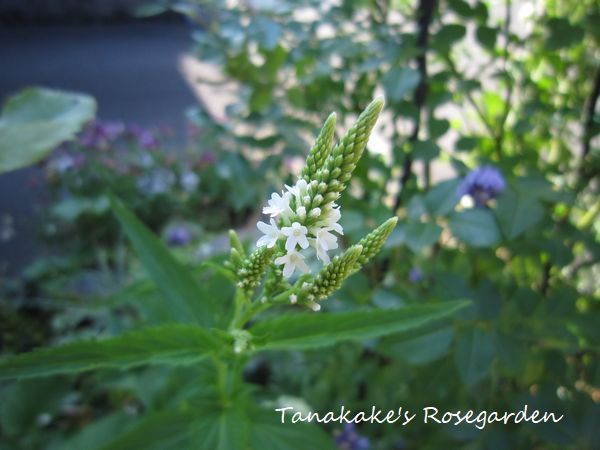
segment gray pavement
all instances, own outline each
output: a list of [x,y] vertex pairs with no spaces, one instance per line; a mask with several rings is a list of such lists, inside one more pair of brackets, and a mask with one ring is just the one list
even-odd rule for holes
[[[191,46],[190,30],[184,22],[133,22],[109,24],[27,26],[0,28],[0,102],[4,101],[9,95],[25,87],[34,85],[85,92],[95,97],[99,106],[98,117],[148,125],[168,125],[174,129],[180,142],[184,141],[185,131],[184,110],[196,103],[196,99],[178,70],[179,57]],[[0,227],[4,216],[12,216],[15,233],[13,238],[5,242],[0,241],[0,275],[15,275],[42,250],[36,242],[36,234],[40,224],[36,212],[39,208],[40,188],[32,188],[29,182],[36,169],[24,169],[0,176]]]

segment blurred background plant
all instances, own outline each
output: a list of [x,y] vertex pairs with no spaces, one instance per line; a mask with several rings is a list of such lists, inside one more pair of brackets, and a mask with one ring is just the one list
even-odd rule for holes
[[[149,226],[175,244],[210,230],[241,225],[255,212],[267,192],[297,172],[324,116],[336,110],[341,130],[378,93],[386,94],[386,115],[343,198],[342,224],[351,243],[391,215],[399,215],[399,225],[374,265],[350,279],[325,309],[341,311],[358,306],[384,308],[468,298],[474,305],[446,328],[416,335],[411,339],[389,337],[364,344],[339,344],[333,351],[283,352],[261,356],[248,365],[245,377],[273,395],[326,412],[341,402],[354,409],[405,406],[416,411],[429,403],[446,410],[516,410],[523,405],[566,413],[562,426],[523,425],[516,427],[410,427],[400,430],[377,425],[337,431],[338,444],[377,449],[404,448],[600,448],[597,424],[600,419],[599,316],[599,182],[600,13],[594,0],[484,2],[460,0],[299,2],[285,1],[206,2],[201,0],[162,2],[141,8],[142,15],[171,9],[187,17],[199,64],[218,69],[220,78],[199,77],[200,85],[231,89],[233,100],[220,116],[208,106],[188,113],[198,139],[193,151],[180,156],[162,152],[162,138],[156,135],[158,149],[147,149],[126,125],[110,147],[93,151],[87,140],[102,122],[90,126],[74,145],[56,151],[46,168],[81,162],[80,168],[49,179],[53,189],[48,226],[81,240],[80,251],[121,242],[116,224],[102,204],[100,184],[108,183]],[[100,435],[120,431],[125,414],[132,420],[143,411],[168,410],[175,392],[197,383],[198,373],[144,369],[125,376],[86,376],[53,382],[44,423],[36,399],[18,423],[8,411],[1,420],[3,433],[10,433],[13,449],[39,445],[52,435],[60,447],[64,434],[100,445]],[[51,302],[54,322],[36,344],[81,333],[109,335],[160,318],[156,292],[128,257],[116,285],[110,273],[103,286],[112,291],[126,282],[125,289],[95,303],[75,295],[68,304]],[[21,401],[31,383],[6,386],[7,411]],[[176,254],[197,269],[198,254],[210,265],[209,253],[191,247]],[[31,285],[11,286],[19,308],[30,308]],[[56,216],[71,200],[82,197],[81,215]],[[188,170],[200,180],[190,194],[182,185]],[[169,189],[149,196],[154,186],[170,180]],[[70,404],[80,407],[74,419],[65,412]],[[129,167],[122,175],[115,167]],[[37,426],[39,434],[25,433]]]

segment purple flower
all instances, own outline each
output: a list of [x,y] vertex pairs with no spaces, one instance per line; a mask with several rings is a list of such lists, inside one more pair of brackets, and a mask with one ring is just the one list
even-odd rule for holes
[[368,438],[359,434],[356,430],[356,425],[353,423],[349,423],[345,425],[344,429],[336,438],[336,445],[342,450],[370,450],[370,443]]
[[110,121],[95,120],[88,125],[79,139],[79,142],[82,146],[97,149],[104,149],[108,148],[109,144],[120,137],[125,132],[125,127],[123,123]]
[[159,144],[158,138],[153,131],[147,128],[144,128],[138,125],[131,125],[128,130],[131,136],[136,139],[139,146],[144,149],[154,149],[158,148]]
[[166,240],[168,245],[173,247],[180,246],[186,246],[191,242],[192,238],[192,234],[186,226],[182,225],[175,225],[168,228],[166,232]]
[[485,206],[488,201],[497,197],[506,187],[506,182],[499,170],[490,165],[477,168],[469,173],[462,181],[457,190],[457,195],[460,197],[467,195],[471,196],[477,206]]
[[216,159],[215,155],[211,152],[203,152],[201,156],[200,155],[199,164],[202,165],[210,165],[215,163]]
[[408,278],[411,283],[417,283],[423,280],[423,274],[419,267],[413,266],[410,271]]

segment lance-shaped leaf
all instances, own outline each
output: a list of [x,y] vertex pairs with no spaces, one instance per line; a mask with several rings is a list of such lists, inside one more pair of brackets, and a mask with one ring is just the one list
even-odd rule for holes
[[38,88],[28,88],[10,98],[5,104],[0,119],[0,173],[22,168],[32,164],[40,160],[61,143],[74,137],[84,124],[94,117],[96,109],[96,103],[92,97],[85,95]]
[[335,450],[331,437],[317,426],[303,423],[293,424],[288,420],[283,425],[280,421],[281,412],[269,411],[238,403],[238,399],[234,399],[231,407],[225,409],[218,402],[208,401],[190,408],[153,414],[141,420],[137,426],[119,436],[101,450],[125,450],[141,448],[147,450],[180,449],[249,450],[271,450],[280,449],[295,450],[306,449]]
[[431,322],[446,318],[470,303],[465,301],[409,306],[397,309],[375,310],[367,310],[338,313],[306,313],[283,316],[278,318],[265,320],[250,328],[250,332],[255,336],[254,343],[257,349],[281,349],[318,347],[332,345],[338,342],[351,340],[355,341],[375,338],[390,334],[412,331],[430,324]]
[[164,244],[154,236],[152,232],[143,224],[116,198],[111,197],[112,208],[128,236],[135,251],[144,267],[167,301],[173,318],[182,322],[195,322],[207,327],[215,326],[219,318],[220,305],[215,304],[216,297],[209,295],[192,276],[188,270],[174,258]]
[[219,351],[221,340],[212,332],[196,326],[177,324],[170,324],[162,326],[133,331],[113,338],[72,342],[61,346],[40,349],[32,352],[17,355],[0,360],[0,379],[37,377],[55,374],[73,373],[102,368],[116,368],[121,369],[149,364],[188,365],[198,362],[213,352]]

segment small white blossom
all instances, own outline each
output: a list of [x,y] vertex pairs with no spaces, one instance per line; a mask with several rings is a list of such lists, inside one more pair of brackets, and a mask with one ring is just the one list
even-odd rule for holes
[[297,302],[297,295],[295,294],[291,294],[293,295],[290,295],[289,299],[291,304],[296,304]]
[[277,225],[273,219],[270,219],[270,225],[263,222],[258,222],[257,227],[265,236],[260,237],[256,244],[258,248],[266,245],[269,249],[270,248],[274,247],[277,241],[282,235],[281,231],[278,229]]
[[321,310],[321,306],[317,303],[313,303],[308,306],[315,312],[317,312]]
[[268,206],[263,208],[263,214],[268,214],[272,217],[276,217],[280,215],[284,215],[288,214],[292,212],[289,204],[290,198],[290,193],[283,193],[283,196],[276,193],[273,193],[270,200],[268,202]]
[[287,237],[285,247],[288,252],[293,251],[298,244],[302,249],[306,249],[309,245],[307,237],[307,233],[308,231],[306,227],[295,221],[290,227],[284,227],[280,230],[282,234]]
[[288,253],[275,259],[274,263],[277,265],[284,265],[283,274],[284,278],[289,278],[295,271],[297,269],[304,273],[308,273],[310,270],[306,264],[302,255],[296,251],[289,251]]
[[317,207],[311,210],[309,214],[311,218],[318,218],[321,214],[321,209]]
[[306,180],[300,178],[295,185],[290,187],[286,185],[286,188],[290,194],[294,195],[295,198],[298,205],[302,203],[302,199],[305,197],[308,187]]
[[341,217],[341,213],[339,208],[334,207],[328,211],[324,218],[325,226],[338,233],[344,235],[342,226],[338,222]]
[[328,254],[327,253],[328,250],[337,249],[338,247],[337,241],[337,237],[331,234],[332,228],[321,228],[313,231],[315,238],[313,241],[317,254],[317,258],[327,264],[331,261]]

